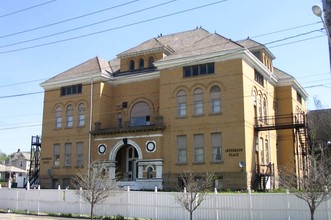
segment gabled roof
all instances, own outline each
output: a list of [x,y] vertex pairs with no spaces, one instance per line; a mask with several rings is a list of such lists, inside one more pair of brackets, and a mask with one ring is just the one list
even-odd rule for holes
[[269,55],[272,59],[275,59],[275,57],[269,50],[266,46],[260,43],[249,38],[246,39],[237,41],[237,43],[241,45],[250,51],[253,52],[260,50],[265,50]]
[[99,74],[104,73],[109,74],[111,71],[108,61],[100,58],[99,57],[95,57],[82,63],[72,68],[53,77],[49,79],[42,83],[41,84],[42,87],[44,87],[51,84],[79,79],[91,77],[95,75],[95,74]]
[[215,52],[237,48],[242,48],[241,46],[224,37],[217,34],[212,34],[205,30],[201,28],[196,29],[172,34],[150,39],[137,46],[132,48],[117,55],[119,58],[127,56],[133,56],[142,53],[155,52],[156,50],[163,51],[168,55],[163,60],[167,60],[174,59],[182,57],[195,56]]
[[282,86],[291,86],[297,90],[304,99],[306,99],[308,98],[308,94],[297,81],[294,77],[287,73],[275,67],[274,68],[274,74],[277,76],[278,80],[277,86],[281,87]]
[[185,47],[180,47],[176,52],[176,53],[170,55],[164,58],[163,60],[168,60],[180,58],[184,57],[197,56],[208,54],[212,54],[218,52],[228,51],[236,49],[240,50],[243,49],[241,46],[234,42],[218,34],[214,33],[215,34],[208,33],[208,35],[207,35],[202,38],[198,40],[190,42],[192,43],[192,44]]
[[171,48],[166,45],[162,44],[157,38],[153,38],[149,40],[144,42],[137,46],[123,52],[117,55],[118,58],[134,56],[138,54],[152,53],[153,52],[162,51],[168,54],[174,52]]
[[294,77],[287,73],[275,67],[274,68],[274,73],[279,79],[280,80],[288,80],[292,79],[290,80],[294,79]]
[[30,154],[31,156],[30,152],[26,152],[20,151],[16,153],[13,155],[13,157],[9,160],[13,161],[19,159],[21,157],[22,157],[27,160],[30,160]]

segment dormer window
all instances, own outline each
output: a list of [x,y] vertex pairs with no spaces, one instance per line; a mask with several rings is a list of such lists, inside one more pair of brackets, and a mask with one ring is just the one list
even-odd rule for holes
[[129,70],[132,71],[134,71],[135,64],[134,60],[131,60],[129,66],[130,64],[130,66]]
[[144,60],[142,57],[139,61],[139,69],[144,69]]
[[148,66],[149,68],[153,68],[154,66],[154,57],[150,57],[149,59]]

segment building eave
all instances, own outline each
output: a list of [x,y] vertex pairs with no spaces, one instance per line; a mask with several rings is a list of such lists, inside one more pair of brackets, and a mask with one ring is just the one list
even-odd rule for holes
[[114,77],[109,75],[109,73],[105,72],[91,72],[89,73],[84,73],[84,76],[80,77],[72,78],[57,80],[47,81],[40,84],[40,85],[45,91],[55,89],[57,89],[64,86],[68,86],[77,84],[81,83],[83,84],[87,84],[91,82],[98,82],[107,81]]

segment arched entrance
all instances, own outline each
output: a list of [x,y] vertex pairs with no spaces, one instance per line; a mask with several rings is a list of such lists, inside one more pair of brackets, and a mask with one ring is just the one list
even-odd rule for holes
[[138,175],[137,159],[139,158],[138,156],[138,152],[133,146],[129,145],[123,145],[118,151],[116,157],[116,173],[120,178],[121,180],[128,181],[132,181],[137,179]]
[[140,148],[139,145],[132,141],[127,139],[124,139],[120,141],[115,145],[110,153],[110,161],[114,163],[115,167],[116,168],[112,171],[115,172],[113,174],[118,176],[120,180],[125,181],[135,181],[138,177],[138,164],[137,164],[139,159],[142,159],[142,153]]

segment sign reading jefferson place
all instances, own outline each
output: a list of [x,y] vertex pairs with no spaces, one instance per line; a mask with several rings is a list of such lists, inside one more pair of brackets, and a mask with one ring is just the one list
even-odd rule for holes
[[229,153],[229,157],[235,157],[239,156],[239,153],[243,152],[243,148],[235,148],[231,149],[225,149],[225,153]]

